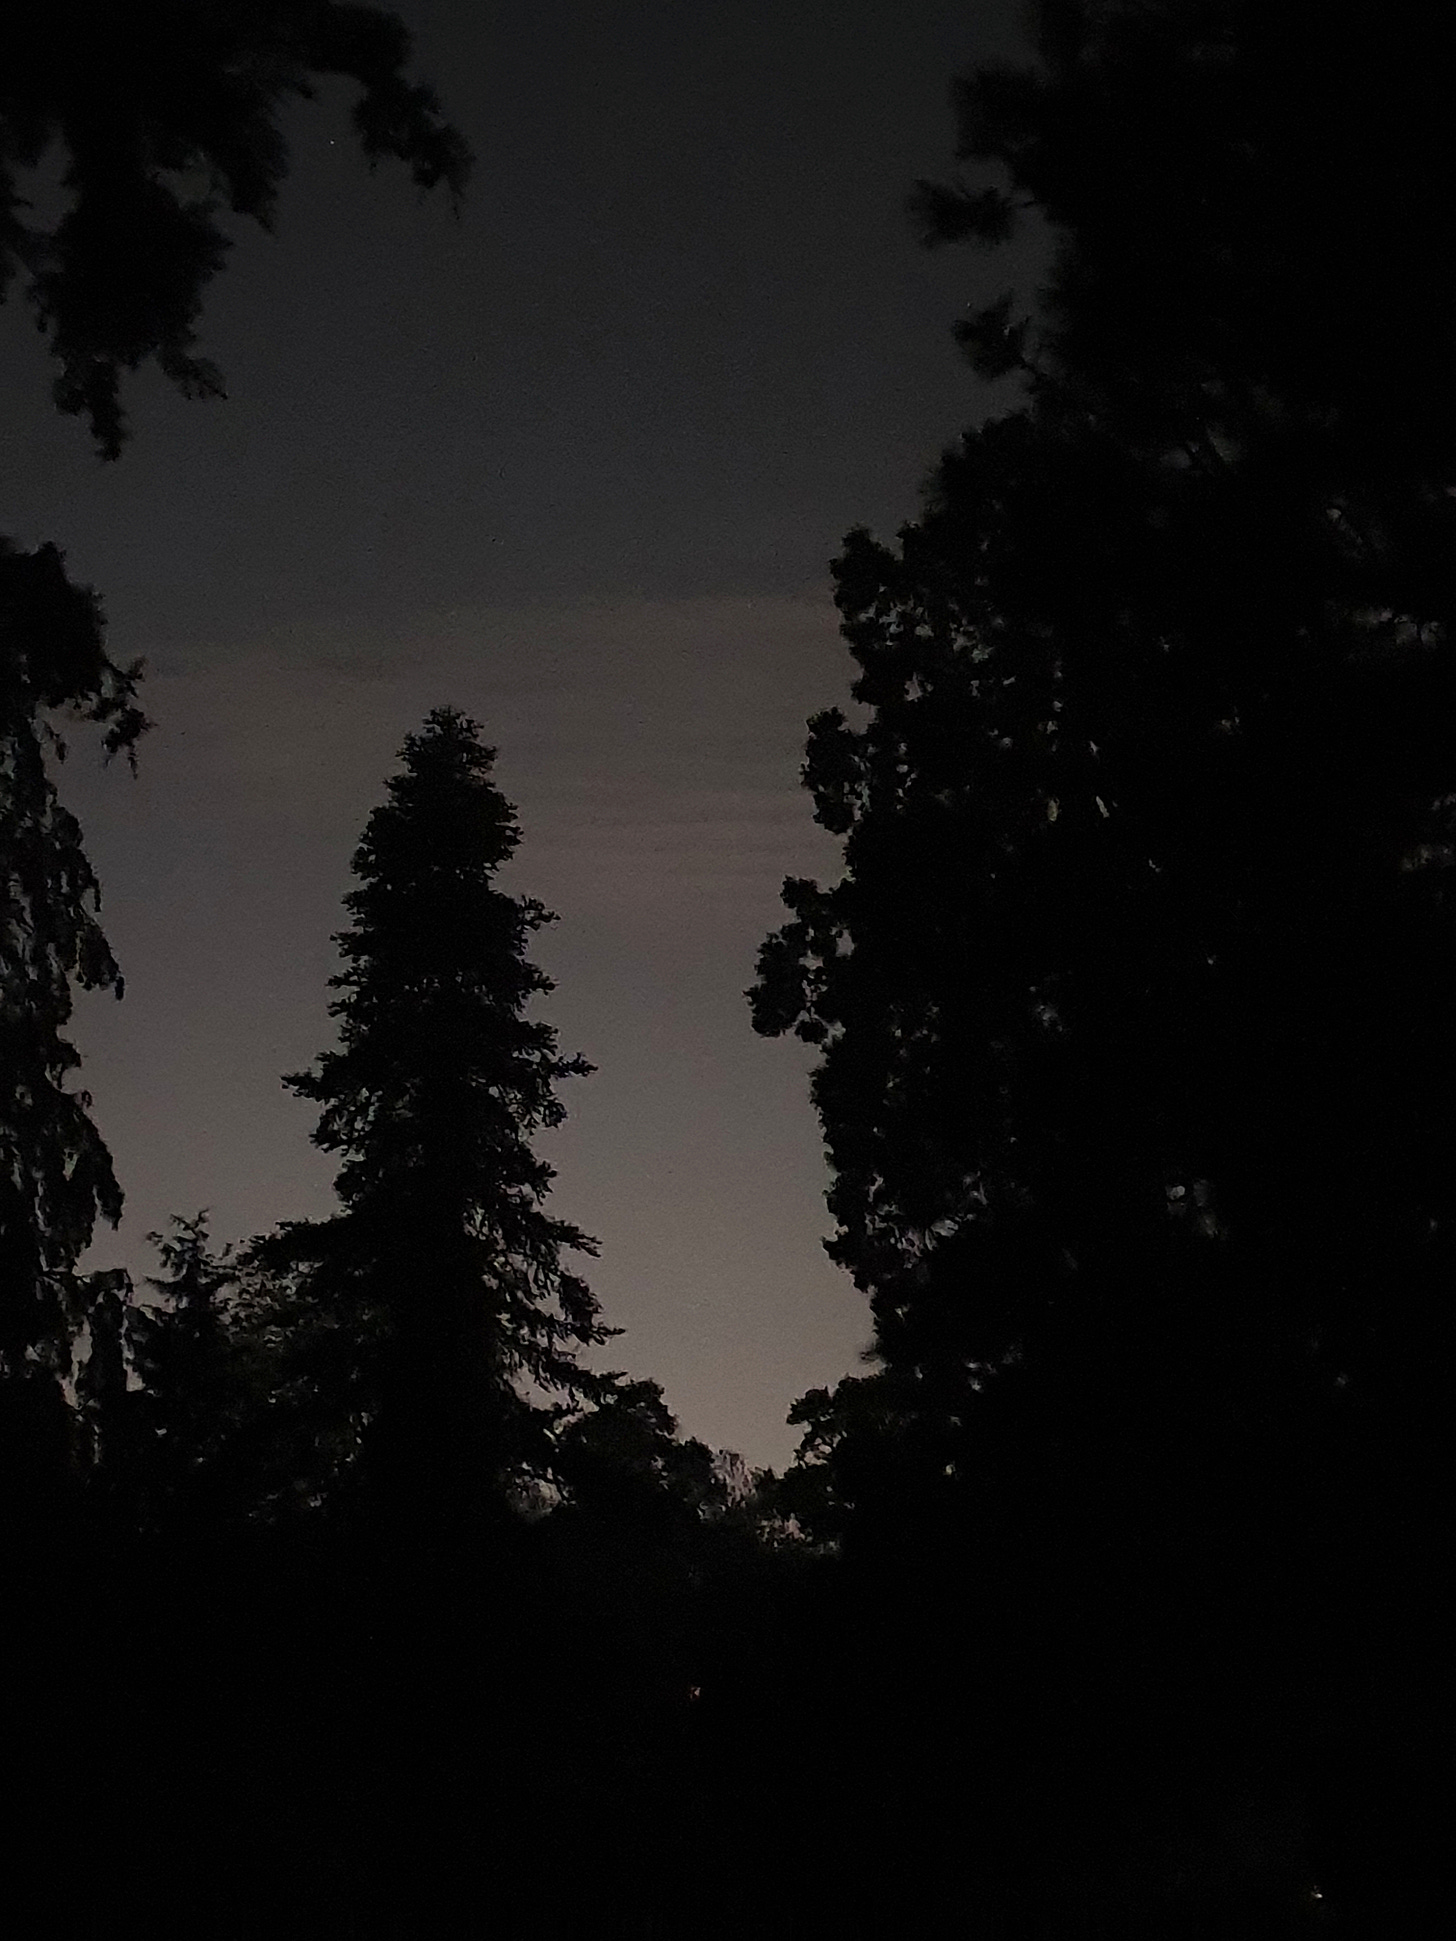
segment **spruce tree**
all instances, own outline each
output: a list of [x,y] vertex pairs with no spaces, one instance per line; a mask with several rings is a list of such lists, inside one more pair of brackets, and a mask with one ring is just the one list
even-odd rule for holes
[[596,1250],[587,1235],[543,1210],[553,1171],[531,1148],[533,1135],[562,1121],[557,1082],[591,1070],[582,1059],[559,1056],[555,1030],[525,1012],[552,984],[525,955],[529,937],[554,918],[537,900],[508,896],[495,881],[520,841],[513,809],[490,780],[494,759],[473,720],[444,707],[406,740],[387,801],[371,815],[352,864],[359,884],[345,899],[351,922],[337,939],[345,967],[334,980],[340,1045],[285,1083],[321,1108],[313,1142],[342,1161],[335,1187],[342,1207],[330,1220],[291,1223],[255,1246],[253,1260],[290,1284],[280,1306],[293,1409],[311,1415],[328,1448],[323,1469],[348,1470],[378,1514],[403,1514],[416,1528],[500,1508],[519,1482],[550,1469],[550,1428],[561,1409],[594,1397],[602,1382],[576,1362],[577,1351],[607,1339],[592,1293],[563,1257]]

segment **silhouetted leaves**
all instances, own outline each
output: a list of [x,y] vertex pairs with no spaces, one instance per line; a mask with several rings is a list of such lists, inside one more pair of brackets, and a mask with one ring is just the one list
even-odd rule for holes
[[130,753],[145,724],[134,699],[139,668],[120,668],[105,654],[100,609],[93,595],[67,580],[59,553],[50,546],[28,554],[0,541],[0,1003],[0,1386],[9,1392],[17,1383],[47,1385],[57,1391],[72,1367],[72,1341],[97,1293],[97,1283],[76,1271],[99,1219],[117,1222],[122,1200],[106,1147],[89,1114],[89,1097],[70,1083],[80,1058],[66,1035],[74,988],[121,990],[121,976],[98,923],[99,886],[82,847],[80,827],[58,800],[52,767],[66,754],[62,733],[66,718],[100,728],[106,754]]
[[[1077,1893],[1126,1920],[1183,1918],[1153,1856],[1156,1787],[1194,1798],[1197,1742],[1214,1792],[1318,1738],[1351,1768],[1411,1703],[1370,1696],[1375,1664],[1400,1660],[1427,1691],[1436,1665],[1420,1614],[1450,1530],[1435,1487],[1451,1456],[1437,1369],[1448,1363],[1456,1040],[1444,998],[1456,957],[1451,919],[1453,438],[1448,140],[1434,98],[1450,81],[1449,47],[1405,9],[1380,38],[1298,30],[1279,8],[1115,3],[1041,7],[1041,69],[981,72],[957,90],[961,160],[998,166],[999,183],[922,191],[918,212],[947,240],[1004,241],[1016,210],[1035,209],[1058,239],[1053,283],[1030,325],[1010,292],[958,330],[985,376],[1024,371],[1029,407],[968,434],[937,467],[922,516],[889,547],[852,534],[835,574],[860,711],[812,721],[805,774],[821,824],[845,841],[842,881],[785,885],[789,921],[764,947],[752,1000],[759,1030],[796,1032],[821,1052],[812,1087],[833,1169],[831,1250],[872,1300],[876,1370],[798,1404],[805,1442],[782,1491],[891,1604],[874,1663],[893,1690],[877,1760],[930,1748],[898,1719],[980,1654],[1001,1669],[1006,1702],[983,1701],[984,1759],[1025,1841],[1055,1792],[1016,1749],[1121,1803],[1111,1819],[1064,1796],[1044,1839],[1092,1838],[1086,1879],[1056,1906],[1021,1879],[1028,1932],[1065,1932]],[[1302,1835],[1291,1831],[1268,1880],[1206,1889],[1229,1923],[1294,1892]]]
[[[1222,140],[1295,162],[1261,61],[1288,49],[1236,7],[1047,9],[1048,70],[1041,77],[980,76],[960,92],[965,158],[994,159],[1064,232],[1033,407],[968,435],[941,463],[923,516],[892,550],[855,534],[835,571],[863,726],[832,712],[813,721],[806,772],[820,822],[846,840],[843,883],[786,885],[792,921],[766,946],[753,1005],[760,1030],[794,1029],[825,1052],[814,1086],[835,1170],[836,1253],[873,1297],[878,1347],[894,1368],[951,1371],[963,1388],[1074,1324],[1092,1341],[1155,1339],[1174,1299],[1209,1371],[1248,1357],[1294,1382],[1389,1378],[1437,1348],[1428,1282],[1448,1219],[1445,1186],[1428,1162],[1449,1129],[1453,1046],[1434,998],[1453,950],[1442,884],[1452,696],[1447,639],[1451,507],[1431,437],[1447,416],[1451,380],[1435,373],[1445,309],[1426,312],[1418,360],[1400,370],[1388,338],[1368,340],[1382,394],[1431,419],[1406,449],[1365,423],[1367,371],[1317,404],[1299,354],[1330,328],[1304,230],[1290,244],[1305,282],[1265,284],[1269,209],[1211,174],[1180,229],[1171,205]],[[1386,122],[1376,170],[1419,179],[1432,132]],[[1235,307],[1258,304],[1260,339],[1229,325],[1207,384],[1183,354]],[[1204,288],[1211,208],[1245,272]],[[1090,269],[1112,250],[1137,253],[1137,287]],[[990,312],[992,334],[1011,331],[1009,297]],[[1321,51],[1320,86],[1351,78]],[[1395,1306],[1382,1293],[1398,1260],[1405,1294]],[[1238,425],[1207,404],[1241,397]],[[1268,388],[1274,348],[1289,391]],[[1348,133],[1328,135],[1341,170]]]
[[[288,1083],[320,1108],[316,1142],[340,1160],[336,1216],[282,1227],[235,1262],[180,1221],[145,1306],[120,1274],[80,1275],[79,1250],[120,1197],[81,1096],[67,1090],[70,983],[120,984],[92,915],[96,885],[46,772],[45,711],[70,707],[127,752],[140,729],[133,678],[102,653],[95,611],[50,553],[0,556],[7,1011],[0,1458],[28,1503],[35,1593],[10,1662],[42,1671],[18,1744],[50,1820],[78,1766],[94,1792],[81,1823],[151,1912],[157,1878],[186,1881],[188,1931],[433,1931],[481,1881],[498,1931],[696,1934],[929,1934],[953,1916],[989,1936],[1299,1933],[1329,1907],[1382,1933],[1415,1932],[1413,1886],[1441,1849],[1424,1770],[1451,1742],[1443,1672],[1456,1070],[1451,262],[1444,200],[1449,54],[1403,5],[1380,32],[1225,0],[1043,0],[1035,70],[986,69],[957,86],[961,182],[921,187],[914,208],[939,241],[1005,242],[1030,215],[1056,232],[1053,284],[1038,307],[1006,293],[957,327],[983,375],[1022,377],[1026,405],[959,440],[893,546],[854,532],[834,570],[855,703],[812,720],[804,779],[845,860],[837,883],[791,879],[751,997],[756,1028],[814,1045],[839,1259],[871,1302],[873,1367],[798,1401],[799,1459],[777,1480],[681,1436],[658,1385],[581,1367],[609,1332],[567,1256],[592,1244],[544,1210],[551,1176],[531,1140],[560,1119],[557,1082],[584,1070],[528,1012],[550,986],[525,953],[547,912],[496,887],[519,836],[473,722],[442,709],[413,737],[356,854],[332,1051]],[[191,331],[228,209],[266,219],[283,161],[272,114],[315,73],[356,78],[363,145],[457,187],[464,157],[404,68],[402,30],[368,8],[149,8],[117,61],[120,106],[92,84],[103,35],[42,115],[50,22],[16,31],[3,150],[23,174],[62,127],[77,203],[49,240],[9,215],[2,247],[28,266],[77,410],[116,448],[116,373],[152,355],[184,386],[209,386]],[[100,1477],[98,1528],[141,1527],[151,1548],[72,1593],[78,1449]],[[170,1775],[143,1853],[101,1808],[142,1772]],[[118,210],[166,269],[129,280]]]
[[[103,456],[117,458],[128,434],[120,399],[120,376],[152,360],[187,396],[221,396],[223,376],[195,347],[203,291],[226,261],[228,212],[270,226],[289,158],[280,118],[290,98],[311,97],[319,81],[339,77],[358,86],[353,125],[368,160],[400,159],[425,191],[442,184],[458,197],[471,161],[462,138],[443,121],[434,92],[405,78],[411,42],[399,19],[378,9],[331,0],[138,0],[122,9],[80,0],[59,0],[43,8],[13,10],[0,40],[0,295],[19,274],[60,369],[54,392],[60,410],[85,418]],[[64,212],[49,228],[35,222],[24,190],[37,168],[56,146],[63,159]]]

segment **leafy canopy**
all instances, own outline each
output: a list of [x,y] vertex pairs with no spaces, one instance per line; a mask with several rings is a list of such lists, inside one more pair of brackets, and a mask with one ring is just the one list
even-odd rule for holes
[[[85,419],[103,456],[117,458],[128,434],[120,397],[120,376],[152,360],[187,396],[221,396],[223,375],[197,351],[197,323],[204,289],[223,266],[230,245],[223,218],[231,212],[270,228],[289,157],[280,121],[289,99],[312,98],[318,83],[335,77],[357,85],[353,126],[368,160],[400,159],[422,189],[462,191],[471,159],[461,136],[443,120],[434,91],[407,78],[410,36],[393,14],[340,0],[128,0],[126,5],[56,0],[43,7],[10,7],[0,35],[0,301],[18,276],[59,367],[53,394],[61,411]],[[57,151],[62,159],[63,213],[52,223],[37,222],[27,190]]]
[[145,724],[135,697],[139,667],[121,668],[106,655],[99,604],[90,592],[71,583],[54,546],[27,553],[0,539],[0,1001],[0,1375],[46,1372],[56,1382],[70,1372],[72,1331],[85,1315],[90,1281],[75,1271],[100,1217],[116,1223],[122,1199],[105,1143],[89,1115],[89,1097],[71,1084],[80,1058],[67,1034],[75,989],[122,991],[121,975],[97,920],[100,887],[82,845],[80,826],[58,799],[52,766],[67,752],[56,716],[99,726],[107,755],[130,754]]

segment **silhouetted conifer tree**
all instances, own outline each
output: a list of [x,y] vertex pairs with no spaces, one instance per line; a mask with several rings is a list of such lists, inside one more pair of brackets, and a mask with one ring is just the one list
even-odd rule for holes
[[372,814],[353,862],[360,885],[345,898],[352,922],[338,940],[346,966],[335,980],[341,1046],[288,1084],[322,1108],[314,1143],[343,1160],[336,1184],[343,1210],[329,1221],[291,1223],[255,1246],[258,1264],[294,1278],[283,1310],[300,1405],[358,1447],[360,1483],[423,1525],[505,1503],[515,1479],[550,1471],[549,1429],[560,1407],[594,1395],[602,1381],[577,1363],[577,1350],[607,1339],[593,1295],[562,1257],[595,1249],[586,1235],[542,1209],[553,1172],[531,1147],[532,1135],[561,1121],[557,1082],[591,1069],[580,1059],[559,1056],[553,1029],[525,1014],[551,983],[524,955],[530,934],[553,919],[536,900],[508,896],[494,881],[520,840],[512,809],[490,780],[494,756],[466,716],[441,708],[405,743],[387,803]]
[[0,1410],[5,1416],[7,1488],[27,1465],[20,1444],[49,1445],[53,1464],[70,1435],[62,1385],[72,1369],[73,1340],[101,1283],[76,1271],[99,1218],[116,1223],[122,1203],[108,1151],[88,1112],[89,1098],[70,1083],[80,1058],[66,1035],[74,988],[122,990],[120,974],[96,917],[100,890],[82,846],[80,827],[58,800],[52,768],[67,752],[61,729],[66,717],[100,727],[106,755],[130,754],[144,723],[134,698],[138,669],[118,667],[105,653],[100,613],[93,595],[69,582],[54,547],[26,554],[0,540]]
[[212,1248],[205,1211],[191,1217],[173,1216],[171,1233],[149,1235],[161,1258],[162,1274],[146,1278],[155,1300],[130,1304],[124,1318],[125,1349],[131,1380],[125,1447],[116,1453],[129,1466],[136,1516],[150,1528],[175,1531],[212,1525],[218,1530],[257,1507],[268,1481],[262,1453],[271,1443],[263,1418],[268,1367],[262,1348],[245,1325],[249,1287],[229,1248]]
[[[190,396],[219,394],[220,374],[193,353],[202,292],[226,259],[225,210],[269,224],[289,158],[277,120],[284,103],[332,75],[358,83],[354,125],[367,158],[403,160],[421,186],[462,190],[470,159],[461,137],[442,121],[434,94],[406,78],[410,36],[392,14],[328,0],[223,0],[207,7],[152,0],[121,8],[67,0],[50,8],[10,8],[0,29],[0,302],[19,277],[60,367],[54,394],[61,411],[84,416],[104,456],[118,456],[127,432],[119,398],[120,375],[152,359]],[[0,1155],[0,1464],[17,1486],[37,1461],[52,1476],[73,1460],[73,1423],[60,1386],[71,1366],[73,1333],[86,1321],[89,1283],[74,1272],[99,1217],[118,1219],[122,1195],[84,1093],[66,1082],[80,1061],[64,1034],[74,988],[122,990],[121,977],[95,915],[100,893],[75,820],[60,804],[47,760],[65,754],[54,718],[66,715],[102,726],[106,754],[132,753],[145,722],[136,700],[141,662],[122,668],[105,655],[98,601],[68,582],[54,546],[29,553],[0,538]],[[46,228],[27,190],[57,152],[64,161],[62,214]],[[108,1319],[98,1314],[97,1352],[105,1360]]]
[[[105,657],[96,602],[67,583],[54,548],[27,555],[0,539],[0,1514],[10,1538],[6,1562],[23,1593],[7,1600],[5,1649],[10,1766],[27,1811],[6,1809],[12,1876],[48,1882],[64,1872],[73,1919],[118,1921],[136,1890],[153,1917],[163,1890],[175,1917],[191,1891],[201,1926],[233,1924],[236,1868],[212,1843],[213,1827],[256,1813],[256,1848],[277,1848],[291,1815],[281,1771],[300,1748],[308,1665],[269,1682],[269,1601],[307,1610],[318,1587],[278,1588],[288,1574],[283,1550],[250,1570],[239,1545],[230,1585],[199,1567],[209,1544],[169,1550],[164,1610],[151,1607],[144,1553],[102,1545],[73,1485],[78,1458],[90,1458],[105,1527],[199,1525],[249,1504],[234,1488],[246,1474],[264,1499],[280,1490],[277,1435],[249,1438],[265,1419],[247,1411],[247,1381],[210,1424],[220,1368],[250,1374],[267,1329],[219,1344],[210,1319],[218,1291],[200,1231],[184,1233],[168,1266],[179,1304],[166,1318],[144,1316],[119,1273],[82,1276],[75,1270],[98,1216],[116,1220],[122,1198],[64,1034],[74,988],[122,988],[96,917],[97,886],[75,822],[59,804],[46,760],[61,755],[57,714],[100,724],[109,753],[130,752],[144,724],[135,699],[138,673]],[[422,188],[461,189],[470,158],[429,91],[406,78],[410,37],[392,14],[332,0],[141,0],[125,7],[61,0],[51,8],[8,8],[0,25],[0,302],[19,284],[58,364],[54,402],[86,423],[103,457],[116,458],[127,437],[121,378],[152,360],[188,396],[220,395],[222,375],[196,351],[200,300],[226,259],[230,215],[269,224],[289,160],[280,122],[289,101],[336,77],[359,87],[352,123],[367,159],[399,158]],[[139,1772],[156,1809],[145,1863],[118,1834],[117,1797],[134,1793]],[[47,221],[49,170],[60,162],[60,215]],[[31,1910],[13,1885],[6,1910],[23,1927]],[[245,1658],[256,1669],[237,1689],[228,1682]]]

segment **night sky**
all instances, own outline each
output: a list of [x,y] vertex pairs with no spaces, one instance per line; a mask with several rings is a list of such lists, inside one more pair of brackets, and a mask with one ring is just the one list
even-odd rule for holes
[[525,836],[508,884],[560,912],[536,955],[559,984],[544,1013],[599,1072],[568,1087],[569,1124],[542,1147],[559,1174],[551,1208],[603,1242],[591,1279],[622,1339],[609,1361],[660,1381],[685,1430],[776,1465],[792,1451],[788,1403],[851,1369],[869,1330],[864,1302],[821,1252],[826,1176],[799,1046],[755,1039],[742,996],[786,873],[832,874],[837,858],[797,780],[807,714],[845,699],[851,664],[837,639],[826,564],[853,523],[887,532],[909,516],[936,452],[989,402],[949,341],[955,314],[999,287],[1002,265],[918,249],[902,210],[912,179],[947,166],[949,78],[973,60],[1018,54],[1014,0],[401,0],[418,59],[478,157],[461,219],[384,168],[372,179],[351,143],[343,90],[293,117],[294,165],[273,238],[246,226],[207,307],[202,349],[226,370],[229,402],[188,405],[149,374],[129,385],[133,445],[109,467],[50,405],[43,347],[18,304],[0,312],[3,528],[28,545],[51,539],[106,600],[113,657],[147,656],[149,735],[137,783],[77,752],[65,774],[105,888],[104,920],[127,977],[126,1001],[85,1000],[78,1021],[87,1084],[128,1196],[121,1235],[103,1234],[92,1261],[150,1268],[146,1230],[207,1205],[221,1240],[329,1209],[333,1164],[307,1144],[314,1114],[279,1084],[331,1042],[327,985],[351,850],[403,738],[433,705],[455,703],[482,721]]

